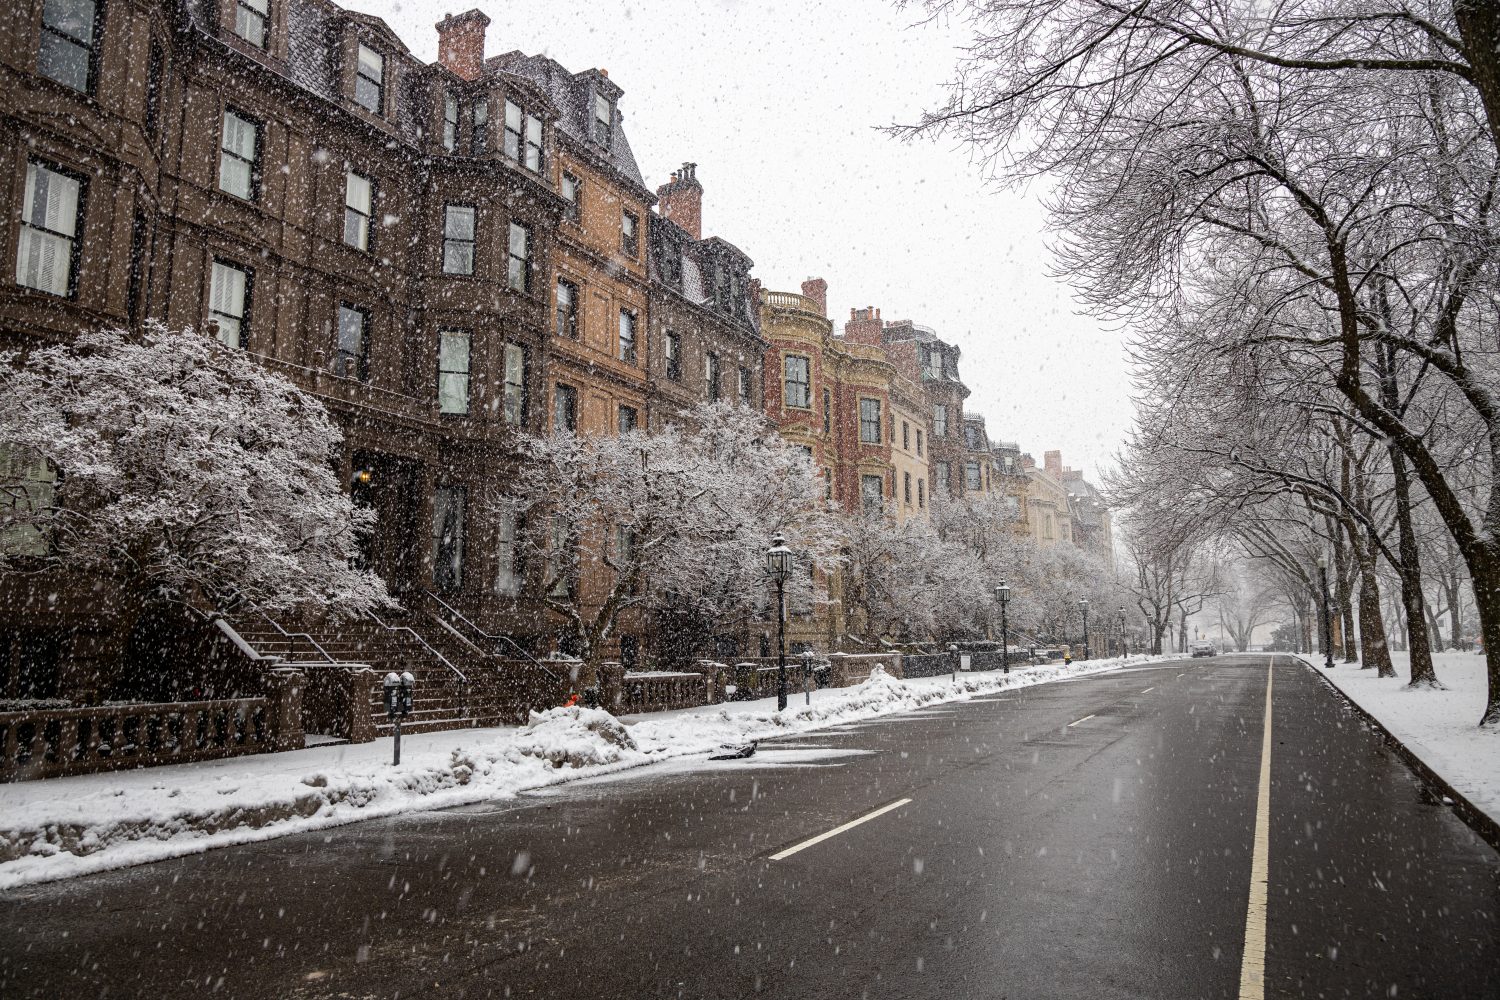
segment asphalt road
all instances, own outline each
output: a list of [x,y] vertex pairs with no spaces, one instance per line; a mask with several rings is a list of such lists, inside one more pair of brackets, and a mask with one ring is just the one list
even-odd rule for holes
[[[1269,673],[1274,670],[1268,809],[1263,833],[1265,997],[1500,997],[1500,858],[1440,803],[1305,665],[1287,658],[1220,657],[1121,671],[928,710],[791,741],[858,753],[775,767],[728,763],[697,771],[669,766],[489,806],[412,814],[0,895],[0,996],[373,997],[687,997],[1110,998],[1241,997]],[[910,801],[777,860],[772,857],[903,799]]]

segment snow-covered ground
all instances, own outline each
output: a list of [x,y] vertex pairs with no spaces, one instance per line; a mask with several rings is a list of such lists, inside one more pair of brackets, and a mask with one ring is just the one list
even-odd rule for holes
[[[900,681],[878,671],[860,686],[814,692],[809,706],[797,690],[784,713],[775,711],[775,698],[619,719],[597,709],[556,709],[537,715],[524,727],[461,730],[403,737],[402,765],[392,767],[390,738],[359,745],[317,746],[287,753],[19,783],[0,789],[0,889],[79,875],[405,812],[511,797],[523,791],[660,762],[694,756],[704,761],[724,746],[829,727],[1001,691],[1116,669],[1125,663],[1114,659],[1013,669],[1011,674],[987,672]],[[1134,657],[1132,666],[1162,658]]]
[[1361,670],[1357,664],[1338,663],[1332,670],[1318,669],[1472,803],[1500,823],[1500,731],[1478,729],[1477,723],[1484,711],[1486,696],[1485,659],[1476,653],[1450,652],[1434,655],[1435,670],[1445,690],[1415,690],[1408,687],[1409,661],[1407,653],[1392,653],[1398,677],[1380,679],[1373,670]]

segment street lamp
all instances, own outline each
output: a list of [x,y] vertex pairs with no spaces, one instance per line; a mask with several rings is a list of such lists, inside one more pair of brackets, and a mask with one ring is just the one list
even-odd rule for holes
[[393,765],[400,765],[401,727],[402,721],[412,712],[413,700],[414,677],[409,671],[398,674],[393,671],[386,675],[383,682],[384,694],[384,702],[388,717],[394,724],[394,750]]
[[1083,655],[1082,659],[1087,660],[1090,658],[1088,625],[1088,611],[1089,603],[1086,598],[1082,598],[1079,602],[1082,615],[1083,647]]
[[1010,595],[1010,588],[1006,580],[1002,580],[994,589],[995,594],[1000,607],[1002,631],[1002,659],[1004,672],[1009,674],[1007,606]]
[[786,546],[784,536],[778,532],[773,538],[771,547],[766,552],[766,571],[776,584],[778,599],[778,712],[787,708],[787,687],[784,626],[785,620],[785,585],[792,573],[793,555],[790,549]]
[[1126,614],[1123,605],[1118,610],[1122,649],[1122,654],[1124,658],[1128,659],[1129,655],[1128,648],[1128,637],[1126,631]]
[[1326,556],[1319,555],[1318,565],[1321,595],[1321,607],[1322,643],[1325,656],[1325,668],[1330,669],[1334,667],[1331,646],[1332,637],[1331,632],[1331,613],[1329,597]]

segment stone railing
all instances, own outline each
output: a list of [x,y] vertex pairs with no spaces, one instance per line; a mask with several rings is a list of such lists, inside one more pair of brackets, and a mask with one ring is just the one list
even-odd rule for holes
[[621,680],[621,701],[620,710],[628,712],[663,711],[701,706],[711,701],[712,677],[696,672],[647,671],[624,673]]
[[304,739],[300,722],[301,673],[280,668],[267,674],[268,696],[191,702],[134,704],[0,712],[0,781],[12,781],[212,759],[302,747]]
[[781,292],[765,290],[761,292],[763,304],[770,308],[803,313],[821,319],[825,318],[816,300],[797,293]]

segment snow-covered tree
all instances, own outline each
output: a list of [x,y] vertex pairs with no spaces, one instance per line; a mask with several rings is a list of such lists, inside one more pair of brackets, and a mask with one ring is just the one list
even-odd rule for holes
[[[590,671],[600,663],[622,613],[631,607],[668,605],[716,624],[743,620],[765,603],[764,552],[773,534],[784,532],[793,548],[820,567],[832,567],[838,536],[826,519],[809,462],[801,451],[788,447],[760,413],[724,402],[702,407],[658,433],[630,432],[611,437],[581,437],[565,432],[525,439],[518,472],[486,496],[490,507],[518,517],[526,527],[520,538],[545,569],[534,582],[541,602],[564,621],[572,646]],[[789,583],[789,607],[810,600],[811,574],[796,574]]]
[[71,344],[0,356],[0,573],[73,572],[92,575],[119,589],[122,631],[151,605],[165,602],[227,612],[248,604],[269,610],[312,605],[345,614],[390,601],[380,578],[354,567],[358,537],[373,520],[341,491],[330,460],[342,436],[318,400],[214,338],[151,324],[138,338],[116,329],[87,333]]

